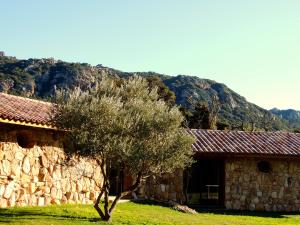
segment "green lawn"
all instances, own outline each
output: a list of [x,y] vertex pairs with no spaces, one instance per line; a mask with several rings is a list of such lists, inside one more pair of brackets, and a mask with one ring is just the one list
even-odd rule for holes
[[[205,213],[203,212],[196,215],[185,214],[163,206],[143,204],[129,202],[120,204],[119,204],[113,216],[113,220],[112,224],[180,224],[188,225],[188,224],[219,225],[288,225],[300,225],[300,215],[289,215],[274,213],[245,213],[233,212]],[[98,217],[95,211],[91,205],[63,205],[59,206],[37,207],[7,208],[9,209],[0,209],[0,224],[23,225],[31,224],[40,225],[46,225],[93,224],[106,224],[98,221]]]

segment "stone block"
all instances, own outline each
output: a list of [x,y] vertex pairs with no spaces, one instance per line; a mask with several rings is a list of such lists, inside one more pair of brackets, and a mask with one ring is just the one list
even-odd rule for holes
[[11,162],[7,160],[3,160],[2,163],[2,170],[4,175],[10,175],[11,173]]
[[277,192],[272,192],[271,195],[272,198],[277,198]]
[[1,198],[0,199],[0,207],[2,208],[6,208],[8,206],[8,202],[7,199]]
[[23,150],[17,149],[19,150],[16,150],[14,159],[21,161],[23,160],[24,156],[24,155],[22,151]]
[[241,208],[241,202],[239,200],[235,200],[233,204],[233,209],[238,210]]
[[4,158],[9,161],[12,161],[14,158],[14,151],[12,150],[8,151],[5,151],[4,154]]
[[40,170],[38,165],[36,163],[31,169],[33,177],[34,176],[38,176],[39,174],[39,170]]
[[29,186],[29,192],[30,194],[34,194],[36,190],[36,186],[35,183],[30,183]]
[[45,204],[45,198],[44,197],[40,197],[39,196],[37,205],[40,206],[44,206]]
[[49,166],[48,160],[46,156],[44,155],[46,154],[44,154],[40,156],[40,159],[43,167],[48,168]]
[[255,197],[254,199],[253,197],[253,203],[255,204],[259,203],[259,198]]
[[82,181],[80,180],[79,179],[76,183],[76,190],[79,194],[82,190]]
[[50,205],[51,203],[51,199],[52,201],[51,197],[47,196],[45,198],[45,205]]
[[4,193],[5,189],[5,185],[3,184],[1,184],[0,187],[0,197],[2,197]]
[[30,159],[26,156],[23,161],[23,165],[22,168],[25,174],[29,174],[31,168],[30,167]]
[[62,199],[63,195],[62,191],[59,189],[58,191],[57,189],[57,194],[56,198],[60,200]]
[[15,184],[13,181],[11,182],[6,186],[3,197],[7,199],[8,199],[10,198],[12,193],[13,193]]
[[0,150],[0,160],[3,160],[4,156],[4,154],[3,150]]
[[56,199],[57,197],[57,191],[56,187],[52,187],[50,191],[51,197],[52,199]]
[[256,205],[252,203],[249,205],[249,210],[252,211],[256,210]]
[[230,201],[226,201],[225,205],[226,209],[232,209],[232,205]]
[[8,206],[12,207],[16,205],[16,194],[13,192],[10,197],[8,201]]
[[89,199],[93,201],[96,200],[96,193],[94,192],[90,192],[90,194]]

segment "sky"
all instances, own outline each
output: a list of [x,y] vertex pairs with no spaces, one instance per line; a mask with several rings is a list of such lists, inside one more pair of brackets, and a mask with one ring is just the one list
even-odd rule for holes
[[153,71],[171,75],[186,74],[211,79],[225,84],[251,102],[268,109],[275,107],[282,109],[292,108],[300,110],[300,0],[157,0],[113,0],[109,1],[95,0],[0,0],[0,50],[5,51],[7,55],[14,56],[21,59],[34,58],[46,58],[51,57],[71,62],[85,62],[95,65],[99,64],[128,72],[143,71]]

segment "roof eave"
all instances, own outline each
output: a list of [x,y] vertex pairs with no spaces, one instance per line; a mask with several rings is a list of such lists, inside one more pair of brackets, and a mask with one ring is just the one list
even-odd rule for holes
[[249,153],[233,153],[215,152],[195,152],[194,156],[197,158],[220,158],[225,159],[225,158],[229,159],[240,158],[250,158],[269,159],[300,159],[300,155],[294,154],[269,154]]
[[6,119],[4,119],[0,118],[0,123],[12,124],[17,125],[33,127],[40,128],[56,130],[59,130],[55,127],[50,125],[45,124],[41,124],[28,122],[21,121],[17,121]]

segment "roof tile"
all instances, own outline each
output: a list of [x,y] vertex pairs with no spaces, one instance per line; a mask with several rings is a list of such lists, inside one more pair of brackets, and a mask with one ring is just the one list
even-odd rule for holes
[[52,104],[43,101],[35,100],[7,94],[3,93],[0,93],[0,119],[19,122],[31,123],[45,125],[50,125],[50,115],[52,107]]
[[196,142],[193,144],[193,148],[196,152],[203,153],[212,153],[235,154],[248,154],[271,155],[287,155],[300,156],[300,134],[296,133],[280,132],[255,132],[233,131],[209,130],[201,130],[191,129],[187,131],[196,138]]

